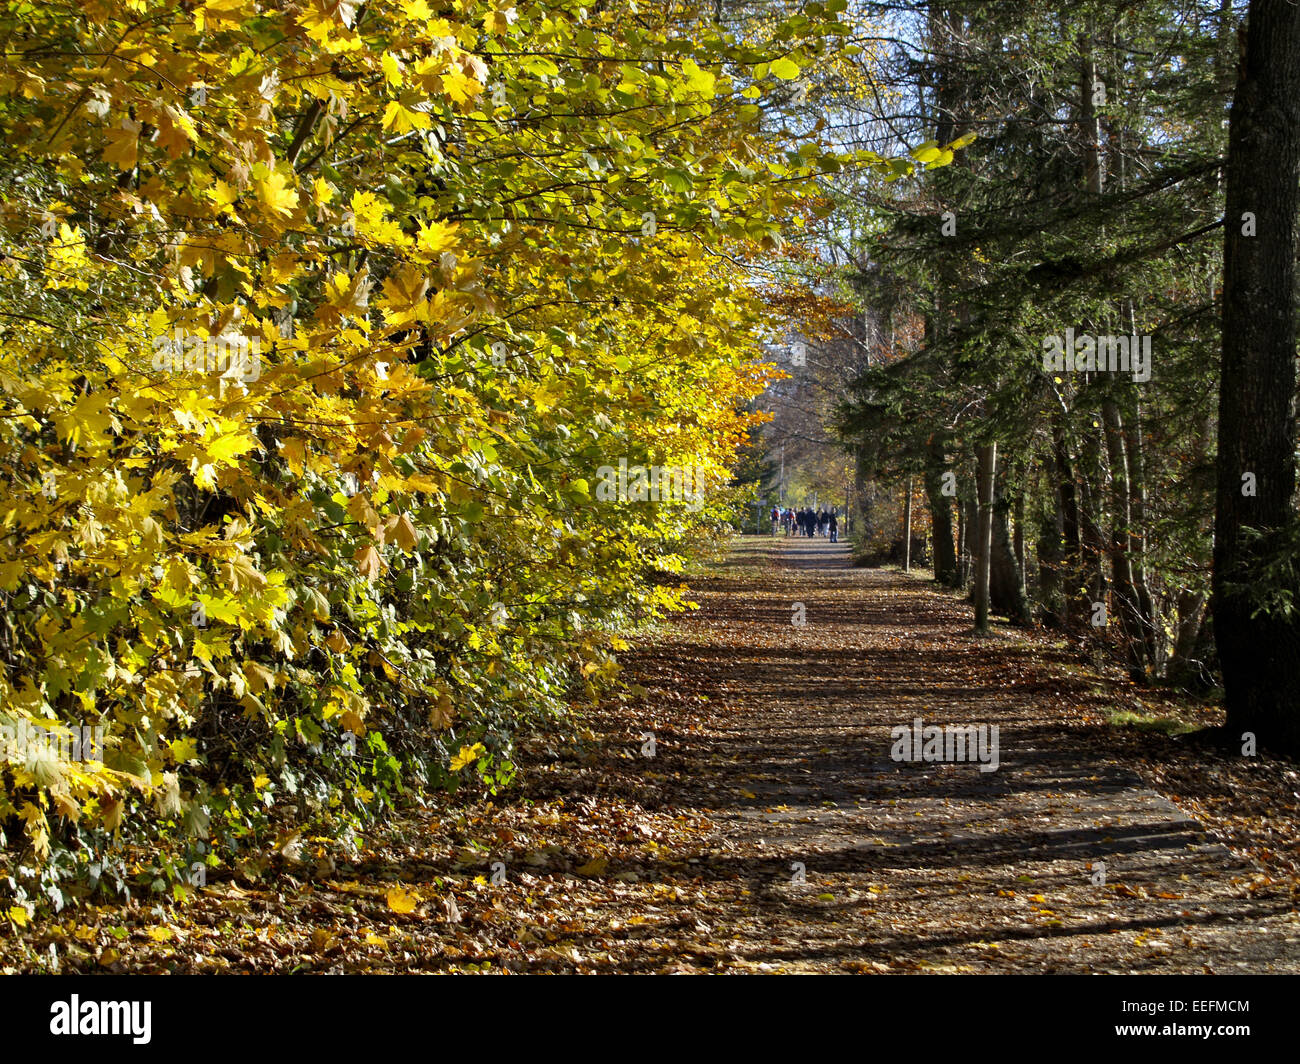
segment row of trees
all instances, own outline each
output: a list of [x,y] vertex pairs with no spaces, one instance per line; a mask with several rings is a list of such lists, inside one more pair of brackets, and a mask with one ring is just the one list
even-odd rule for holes
[[[822,277],[864,310],[845,335],[867,328],[878,340],[840,412],[839,425],[867,476],[922,481],[933,526],[935,579],[955,587],[971,581],[977,628],[994,612],[1023,624],[1037,618],[1066,632],[1105,635],[1139,681],[1224,682],[1231,732],[1251,731],[1279,749],[1300,750],[1300,719],[1288,704],[1300,685],[1295,611],[1297,542],[1294,498],[1295,294],[1300,79],[1300,10],[1287,2],[1125,3],[1031,3],[865,4],[876,21],[873,97],[834,99],[849,144],[931,139],[914,153],[924,160],[963,134],[979,137],[954,163],[922,184],[905,177],[887,189],[857,181],[839,181],[842,211],[823,235],[830,254],[849,264]],[[883,124],[880,99],[896,102]]]
[[[7,486],[0,542],[0,879],[24,905],[101,885],[184,889],[196,864],[216,867],[298,825],[345,834],[414,788],[510,780],[513,736],[614,678],[620,628],[675,605],[684,549],[712,512],[695,494],[607,496],[601,468],[659,466],[723,502],[733,454],[757,419],[747,406],[772,374],[753,358],[772,315],[746,264],[779,253],[783,231],[825,213],[812,179],[845,167],[897,170],[871,153],[842,153],[814,130],[790,132],[777,117],[803,67],[846,48],[845,0],[751,11],[694,3],[329,0],[78,3],[0,5],[0,162],[4,248],[0,261],[0,472]],[[102,757],[56,757],[81,729],[102,729]],[[147,857],[114,842],[158,841]]]

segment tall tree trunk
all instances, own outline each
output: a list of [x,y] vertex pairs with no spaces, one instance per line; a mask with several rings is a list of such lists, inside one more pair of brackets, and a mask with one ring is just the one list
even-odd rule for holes
[[912,477],[907,477],[905,489],[906,495],[904,506],[903,534],[904,540],[903,565],[904,572],[910,572],[911,558],[912,518]]
[[935,581],[946,586],[959,587],[957,555],[954,550],[951,497],[943,494],[943,474],[946,470],[945,451],[944,446],[936,433],[927,444],[924,484],[931,517]]
[[968,563],[969,545],[972,523],[970,519],[970,511],[967,500],[959,495],[957,509],[958,516],[957,545],[958,570],[956,587],[960,590],[966,587],[969,572]]
[[1025,519],[1025,491],[1021,490],[1016,493],[1014,504],[1014,519],[1013,547],[1015,559],[1021,575],[1021,593],[1027,595],[1026,552]]
[[1010,501],[1000,491],[995,497],[992,519],[992,536],[990,562],[990,605],[993,611],[1005,616],[1015,624],[1028,626],[1033,620],[1025,592],[1023,575],[1015,556],[1009,526]]
[[991,442],[977,447],[978,522],[975,547],[975,587],[974,602],[976,631],[987,631],[989,615],[989,585],[992,531],[994,479],[996,467],[996,442]]
[[1107,397],[1102,404],[1102,423],[1110,471],[1111,528],[1109,548],[1114,596],[1123,636],[1125,654],[1131,679],[1145,683],[1149,678],[1148,642],[1146,630],[1148,619],[1143,616],[1134,581],[1131,548],[1130,477],[1121,416],[1115,401]]
[[[1300,754],[1300,717],[1295,704],[1300,685],[1300,615],[1283,616],[1275,609],[1260,610],[1247,585],[1275,551],[1287,550],[1294,524],[1295,271],[1297,212],[1300,208],[1300,5],[1291,0],[1250,0],[1244,54],[1230,116],[1227,178],[1213,601],[1213,622],[1224,679],[1228,733],[1254,732],[1260,744]],[[1300,594],[1298,587],[1270,587],[1272,594]],[[1242,221],[1247,211],[1254,215],[1253,236]],[[1253,476],[1253,494],[1242,478]]]
[[[1141,401],[1134,386],[1128,385],[1131,400],[1125,412],[1124,423],[1125,452],[1128,460],[1130,519],[1129,549],[1132,566],[1131,574],[1147,644],[1146,649],[1153,675],[1158,678],[1163,675],[1167,651],[1162,624],[1158,622],[1157,608],[1147,578],[1146,555],[1146,527],[1147,521],[1145,463],[1140,425]],[[1130,332],[1136,334],[1131,305],[1129,309]]]
[[1063,588],[1063,611],[1061,617],[1061,626],[1066,632],[1073,631],[1082,612],[1082,602],[1079,589],[1083,581],[1083,564],[1081,522],[1077,483],[1066,437],[1066,416],[1064,410],[1053,413],[1053,455],[1062,527],[1063,555],[1060,571]]
[[1168,678],[1173,683],[1189,687],[1198,684],[1205,672],[1204,665],[1196,659],[1196,655],[1205,613],[1206,595],[1184,589],[1179,593],[1177,606],[1178,616],[1175,639],[1169,663]]
[[867,489],[867,477],[863,462],[860,457],[855,461],[854,474],[853,501],[853,516],[850,522],[860,538],[864,543],[869,533],[869,527]]
[[1107,587],[1104,564],[1106,540],[1102,530],[1101,517],[1102,502],[1098,485],[1102,482],[1101,446],[1100,433],[1089,431],[1084,434],[1079,463],[1081,475],[1079,480],[1080,498],[1082,577],[1087,602],[1093,604],[1106,599]]
[[1039,478],[1046,476],[1048,484],[1055,484],[1055,490],[1050,492],[1051,505],[1042,508],[1037,531],[1036,553],[1038,562],[1038,596],[1043,606],[1043,623],[1052,628],[1065,630],[1067,608],[1062,576],[1064,556],[1063,509],[1061,487],[1054,475],[1054,463],[1045,463]]
[[[1102,561],[1105,545],[1101,529],[1102,508],[1099,487],[1102,481],[1100,442],[1092,433],[1086,433],[1082,452],[1083,540],[1084,555],[1090,598],[1095,602],[1104,598],[1105,588]],[[1083,158],[1086,193],[1091,198],[1100,197],[1104,190],[1106,178],[1100,141],[1101,129],[1094,99],[1094,86],[1098,84],[1098,71],[1093,52],[1093,28],[1090,24],[1080,43],[1083,56],[1080,90],[1080,123],[1083,141]],[[1085,331],[1095,333],[1094,322],[1084,322]],[[1095,381],[1089,388],[1097,388]]]
[[[1146,497],[1142,442],[1139,428],[1141,405],[1140,391],[1132,381],[1121,379],[1113,386],[1110,409],[1103,407],[1103,418],[1108,436],[1107,445],[1114,473],[1117,461],[1123,474],[1123,484],[1112,483],[1112,539],[1123,551],[1124,562],[1117,572],[1112,564],[1112,574],[1117,583],[1123,583],[1129,600],[1126,614],[1129,638],[1141,640],[1130,655],[1130,665],[1148,679],[1161,677],[1163,670],[1163,629],[1157,622],[1156,607],[1147,582],[1145,562]],[[1109,167],[1120,192],[1127,188],[1126,128],[1121,121],[1110,129]],[[1109,31],[1111,69],[1121,78],[1125,59],[1120,53],[1118,37],[1113,23]],[[1138,336],[1133,300],[1126,300],[1121,311],[1124,330],[1134,337]],[[1114,89],[1122,95],[1125,87],[1116,83]]]

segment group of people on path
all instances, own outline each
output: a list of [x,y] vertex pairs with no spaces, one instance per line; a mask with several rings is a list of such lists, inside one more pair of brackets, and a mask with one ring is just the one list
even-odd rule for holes
[[835,509],[824,508],[819,511],[809,508],[796,510],[789,508],[772,507],[770,515],[772,526],[772,536],[783,530],[786,536],[797,535],[808,537],[829,535],[829,542],[838,543],[838,519]]

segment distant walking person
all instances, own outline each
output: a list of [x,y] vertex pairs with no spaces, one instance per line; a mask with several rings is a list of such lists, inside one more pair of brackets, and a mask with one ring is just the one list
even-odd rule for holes
[[831,511],[828,519],[830,540],[831,543],[837,543],[838,522],[835,512]]
[[780,512],[778,508],[774,506],[771,510],[770,514],[771,526],[771,535],[777,535],[780,517]]

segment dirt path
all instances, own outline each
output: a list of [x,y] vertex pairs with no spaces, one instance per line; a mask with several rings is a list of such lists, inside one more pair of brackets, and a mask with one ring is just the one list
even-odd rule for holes
[[[848,548],[817,540],[788,540],[777,568],[722,573],[698,584],[701,608],[635,665],[664,696],[683,687],[710,699],[706,721],[694,731],[660,730],[655,768],[671,775],[660,804],[706,811],[716,825],[700,872],[706,887],[700,922],[726,930],[723,966],[770,966],[784,970],[1111,971],[1300,970],[1300,931],[1289,905],[1258,900],[1247,887],[1255,869],[1212,840],[1171,802],[1143,786],[1135,772],[1105,754],[1097,716],[1077,703],[1068,657],[1045,640],[1021,637],[973,638],[965,605],[899,573],[851,569]],[[920,717],[927,723],[999,726],[1001,764],[983,773],[976,764],[900,763],[891,760],[890,729]],[[795,625],[800,602],[806,625]]]
[[[522,756],[524,785],[491,802],[457,803],[398,820],[351,858],[313,844],[285,850],[279,867],[240,866],[239,874],[212,882],[180,910],[103,908],[85,928],[73,914],[57,937],[32,943],[30,957],[43,957],[52,941],[65,971],[311,971],[1226,972],[1300,971],[1293,767],[1192,752],[1163,736],[1107,727],[1102,714],[1151,696],[1099,675],[1046,636],[1003,629],[991,639],[971,636],[969,606],[923,581],[890,571],[851,569],[846,545],[749,537],[692,587],[699,605],[624,655],[634,694],[589,715],[575,740],[538,736]],[[929,724],[999,727],[999,766],[893,761],[891,729],[917,719]],[[1228,849],[1141,779],[1154,779],[1236,847]]]

